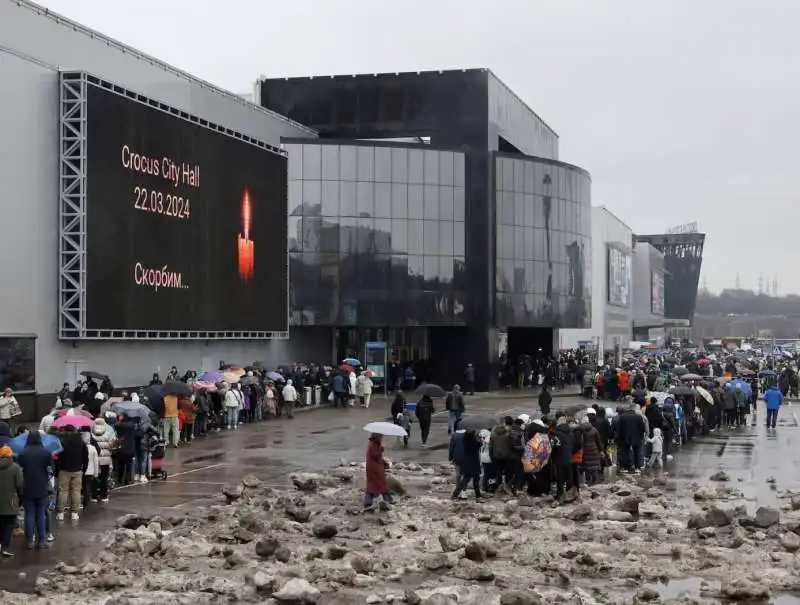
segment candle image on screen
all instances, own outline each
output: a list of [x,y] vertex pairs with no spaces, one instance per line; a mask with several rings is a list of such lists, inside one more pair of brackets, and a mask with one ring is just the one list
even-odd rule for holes
[[251,203],[249,191],[246,188],[242,197],[241,204],[243,231],[238,237],[238,267],[240,280],[245,283],[252,279],[254,271],[254,242],[250,240],[251,210]]

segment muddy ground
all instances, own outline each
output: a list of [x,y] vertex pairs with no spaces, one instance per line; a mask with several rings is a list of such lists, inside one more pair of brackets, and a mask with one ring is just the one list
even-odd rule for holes
[[793,603],[800,589],[800,496],[774,486],[779,506],[748,510],[733,478],[724,473],[693,487],[692,499],[677,498],[677,487],[669,477],[623,476],[582,491],[577,501],[559,505],[550,498],[496,497],[477,503],[473,498],[451,501],[452,469],[446,465],[397,463],[390,474],[397,490],[405,493],[387,510],[363,511],[363,464],[351,463],[317,474],[299,473],[285,490],[268,486],[252,475],[222,488],[216,496],[184,512],[159,516],[132,514],[119,518],[117,528],[98,535],[86,561],[59,565],[36,578],[35,594],[0,593],[2,604],[99,604],[116,605],[234,603],[468,603],[515,605],[543,603],[583,604],[759,602]]

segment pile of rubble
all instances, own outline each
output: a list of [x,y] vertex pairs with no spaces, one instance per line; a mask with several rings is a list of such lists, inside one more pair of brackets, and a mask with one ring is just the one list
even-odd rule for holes
[[[579,500],[562,506],[548,497],[451,501],[452,468],[397,463],[391,475],[394,493],[412,492],[386,510],[364,511],[362,503],[363,468],[359,465],[343,466],[326,473],[296,475],[286,491],[268,487],[252,476],[222,490],[217,500],[184,515],[152,516],[132,513],[119,519],[115,530],[100,535],[91,560],[59,564],[36,579],[36,596],[0,592],[2,605],[65,604],[143,605],[147,604],[266,603],[320,604],[369,603],[525,605],[544,603],[718,603],[721,599],[767,603],[774,594],[800,590],[800,512],[789,503],[784,511],[762,507],[751,516],[739,501],[741,494],[729,487],[696,487],[693,502],[681,503],[667,479],[625,476],[581,491]],[[693,594],[671,595],[667,581],[689,577],[699,581]]]

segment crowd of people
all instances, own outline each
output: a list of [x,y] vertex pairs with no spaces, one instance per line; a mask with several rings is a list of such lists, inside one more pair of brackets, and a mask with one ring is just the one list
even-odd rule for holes
[[69,520],[76,524],[87,507],[106,503],[113,487],[146,482],[155,477],[167,477],[163,464],[165,448],[191,445],[196,438],[224,430],[237,430],[241,425],[282,416],[292,418],[294,407],[319,405],[326,400],[343,407],[370,406],[373,384],[368,371],[344,364],[336,368],[312,365],[285,366],[271,370],[259,364],[245,368],[225,364],[218,370],[198,373],[190,370],[181,373],[173,366],[163,381],[157,373],[146,386],[114,396],[115,389],[109,377],[95,372],[85,372],[85,378],[73,387],[64,383],[51,410],[33,427],[17,424],[19,406],[9,389],[0,397],[0,556],[12,557],[12,531],[20,524],[29,549],[44,549],[55,539],[52,523]]

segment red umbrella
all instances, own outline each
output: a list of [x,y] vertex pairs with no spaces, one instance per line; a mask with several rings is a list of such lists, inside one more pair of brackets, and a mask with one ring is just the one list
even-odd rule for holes
[[347,373],[354,372],[354,368],[351,366],[347,364],[340,364],[339,369]]
[[66,416],[83,416],[92,419],[94,418],[92,414],[86,410],[77,408],[67,408],[67,409],[56,410],[56,417],[59,418]]
[[704,358],[697,361],[697,364],[701,366],[709,365],[712,362],[709,360]]
[[58,429],[68,426],[72,426],[78,429],[85,427],[90,427],[94,424],[92,419],[81,415],[65,415],[55,420],[52,426]]

